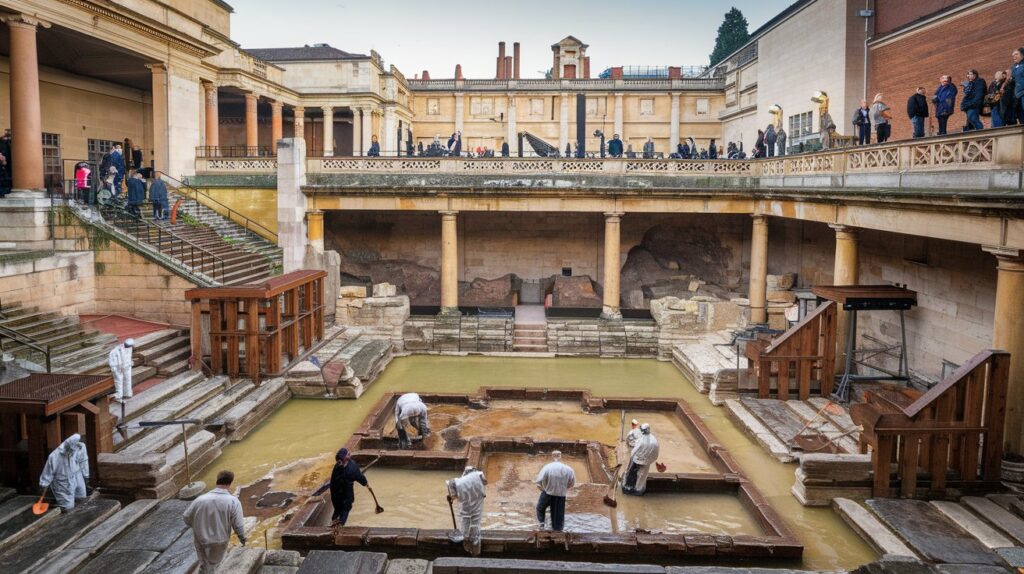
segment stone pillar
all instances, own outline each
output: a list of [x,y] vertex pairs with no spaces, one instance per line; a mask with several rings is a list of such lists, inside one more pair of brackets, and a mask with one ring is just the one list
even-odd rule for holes
[[619,134],[621,139],[625,142],[625,135],[623,132],[623,93],[616,93],[614,96],[614,111],[613,120],[614,126],[613,128],[615,133]]
[[1020,250],[1003,248],[982,248],[998,257],[998,266],[992,347],[1010,352],[1009,384],[1006,401],[1006,411],[1004,441],[1004,451],[1008,454],[1021,454],[1024,449],[1024,318],[1020,311],[1021,303],[1024,299],[1024,254]]
[[620,224],[623,213],[619,212],[606,212],[605,217],[604,245],[603,294],[603,307],[601,317],[607,319],[621,319],[620,300],[621,244]]
[[441,211],[442,218],[441,257],[440,281],[441,285],[441,314],[458,314],[458,256],[457,233],[457,211]]
[[373,112],[372,108],[367,107],[361,109],[362,117],[362,127],[361,131],[362,135],[362,143],[360,153],[360,155],[365,155],[368,151],[372,143],[373,127]]
[[[834,285],[856,285],[859,281],[859,266],[858,262],[859,240],[859,229],[837,224],[829,224],[836,232],[836,245],[833,282]],[[837,374],[845,371],[845,353],[847,342],[848,314],[841,307],[837,309],[837,343],[835,367]]]
[[247,153],[249,155],[258,155],[258,151],[252,149],[258,147],[259,143],[258,136],[258,96],[253,93],[245,93],[245,115],[246,141]]
[[464,121],[464,99],[462,93],[455,93],[455,130],[461,132],[463,129]]
[[334,142],[333,138],[334,132],[334,119],[332,106],[322,106],[323,118],[323,132],[322,136],[323,146],[323,157],[329,157],[334,155]]
[[302,268],[304,259],[307,236],[305,220],[306,214],[306,198],[301,189],[306,183],[306,159],[305,140],[301,138],[282,139],[278,147],[277,155],[278,161],[277,183],[278,221],[278,243],[283,252],[283,272],[288,273]]
[[169,82],[167,66],[163,63],[147,64],[152,74],[152,97],[154,168],[158,171],[167,171],[170,167],[169,108]]
[[[518,157],[519,148],[518,150],[519,142],[516,123],[516,100],[515,95],[508,95],[507,117],[508,123],[506,140],[509,145],[510,157]],[[518,42],[516,46],[518,49]]]
[[361,128],[360,110],[357,108],[352,108],[353,123],[352,124],[352,156],[359,156],[364,155],[360,152],[361,138],[360,130]]
[[38,58],[37,51],[37,27],[50,25],[30,16],[19,14],[1,16],[8,26],[10,50],[10,101],[13,163],[12,188],[33,197],[45,189],[43,170],[41,113]]
[[318,252],[323,252],[324,248],[324,212],[320,210],[316,209],[307,212],[306,216],[307,220],[307,231],[309,244]]
[[751,247],[750,280],[749,298],[750,310],[750,322],[754,324],[767,324],[766,298],[767,294],[768,223],[765,215],[753,215],[753,221]]
[[564,154],[569,141],[569,128],[568,124],[569,114],[569,95],[564,93],[560,95],[559,128],[559,154]]
[[679,128],[680,130],[680,94],[676,93],[670,94],[671,100],[670,135],[669,142],[669,147],[668,154],[675,153],[679,143],[680,137]]
[[203,82],[203,86],[205,95],[205,145],[208,147],[219,147],[219,110],[218,89],[216,85],[211,82]]
[[295,106],[293,109],[293,138],[300,138],[304,139],[304,135],[305,131],[304,127],[305,123],[305,108],[302,106]]
[[276,154],[278,140],[282,139],[283,135],[283,102],[275,101],[271,103],[272,114],[271,143],[273,153]]
[[382,148],[382,155],[394,156],[398,155],[397,126],[396,109],[392,106],[387,106],[384,111],[384,120],[383,125],[384,137],[378,139]]

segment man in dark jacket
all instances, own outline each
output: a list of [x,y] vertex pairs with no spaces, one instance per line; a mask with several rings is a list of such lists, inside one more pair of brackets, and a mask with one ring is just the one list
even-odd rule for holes
[[150,187],[150,200],[153,206],[153,221],[167,220],[168,194],[166,184],[162,181],[160,172],[154,172],[152,181]]
[[126,171],[126,164],[121,144],[115,144],[111,152],[111,160],[112,166],[118,171],[113,182],[115,195],[120,194],[122,190],[122,184]]
[[[1018,123],[1024,124],[1024,47],[1020,47],[1012,52],[1012,57],[1014,64],[1011,70],[1011,78],[1014,83],[1013,96],[1016,109],[1016,115]],[[1007,126],[1012,122],[1006,121]],[[1006,120],[1006,115],[1003,119]]]
[[938,124],[938,130],[937,135],[945,135],[947,132],[947,124],[949,116],[954,113],[957,94],[959,90],[952,84],[950,75],[944,75],[940,77],[940,84],[935,93],[932,100],[935,105],[935,114]]
[[767,157],[775,157],[775,148],[777,139],[777,135],[773,124],[769,124],[765,131],[765,146],[767,150]]
[[608,152],[611,157],[622,157],[623,153],[623,143],[620,138],[619,134],[614,134],[612,139],[608,142]]
[[373,135],[371,140],[371,144],[369,149],[366,156],[372,157],[376,157],[380,156],[380,146],[377,135]]
[[866,99],[860,100],[860,107],[854,111],[852,119],[852,125],[856,128],[858,135],[858,145],[865,145],[870,144],[871,125],[870,114],[870,109]]
[[963,131],[980,130],[985,128],[980,116],[987,90],[987,85],[985,81],[979,77],[977,70],[972,69],[967,74],[967,78],[963,85],[964,89],[964,96],[960,108],[966,115],[967,123]]
[[915,93],[908,99],[907,106],[907,112],[913,126],[913,138],[919,138],[925,136],[924,128],[925,120],[929,117],[929,113],[927,101],[925,97],[925,87],[918,87]]
[[368,488],[368,482],[356,463],[351,459],[348,449],[342,448],[336,453],[336,464],[332,471],[330,482],[330,492],[332,504],[334,508],[332,515],[332,524],[345,525],[354,502],[354,483],[357,482],[363,486]]
[[127,182],[127,203],[129,213],[137,217],[141,217],[141,213],[139,207],[145,200],[146,194],[145,182],[141,173],[137,170]]

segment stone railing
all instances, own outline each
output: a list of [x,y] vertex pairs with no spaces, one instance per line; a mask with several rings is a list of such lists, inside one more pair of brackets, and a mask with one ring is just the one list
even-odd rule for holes
[[688,174],[755,175],[756,162],[728,160],[640,160],[618,159],[518,158],[487,158],[481,159],[459,158],[382,157],[376,158],[325,157],[307,159],[307,169],[308,173],[339,174],[361,172],[404,173],[438,173],[472,175],[491,175],[584,174],[588,173],[613,175],[642,174]]
[[587,79],[521,79],[517,80],[481,79],[465,79],[461,80],[449,79],[427,80],[418,79],[408,80],[409,88],[414,91],[506,91],[510,90],[529,91],[558,91],[562,90],[579,91],[602,91],[621,90],[625,91],[676,90],[722,90],[725,84],[724,78],[706,77],[699,78],[686,77],[682,78],[616,79],[591,78]]
[[197,173],[207,175],[232,174],[253,174],[276,175],[277,171],[277,157],[197,157],[195,167]]

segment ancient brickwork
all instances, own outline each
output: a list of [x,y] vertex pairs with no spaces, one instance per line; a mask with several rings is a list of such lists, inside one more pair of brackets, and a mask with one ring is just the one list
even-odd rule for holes
[[41,252],[8,254],[0,257],[0,301],[6,306],[17,303],[27,306],[37,306],[42,311],[74,315],[93,312],[95,308],[96,282],[93,253],[85,251],[65,253]]

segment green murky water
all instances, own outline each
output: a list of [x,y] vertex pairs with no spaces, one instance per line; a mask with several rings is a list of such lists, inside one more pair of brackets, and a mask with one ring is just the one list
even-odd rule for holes
[[[236,474],[236,484],[246,484],[291,464],[294,470],[276,473],[274,489],[303,489],[327,475],[333,452],[342,446],[383,394],[396,391],[474,393],[482,386],[569,388],[589,389],[594,395],[685,399],[692,406],[740,464],[805,546],[803,567],[817,570],[849,569],[874,559],[877,555],[828,508],[804,508],[790,494],[796,466],[781,464],[769,456],[730,421],[724,408],[715,407],[692,387],[670,363],[644,360],[569,358],[554,359],[414,356],[396,359],[360,400],[350,401],[291,400],[243,441],[229,445],[201,479],[211,484],[218,469],[232,469]],[[389,469],[372,469],[367,473],[382,503],[392,513],[408,485],[402,482],[401,475]],[[359,524],[358,516],[372,513],[372,502],[362,491],[353,510],[352,524]],[[431,522],[442,516],[432,505]]]

